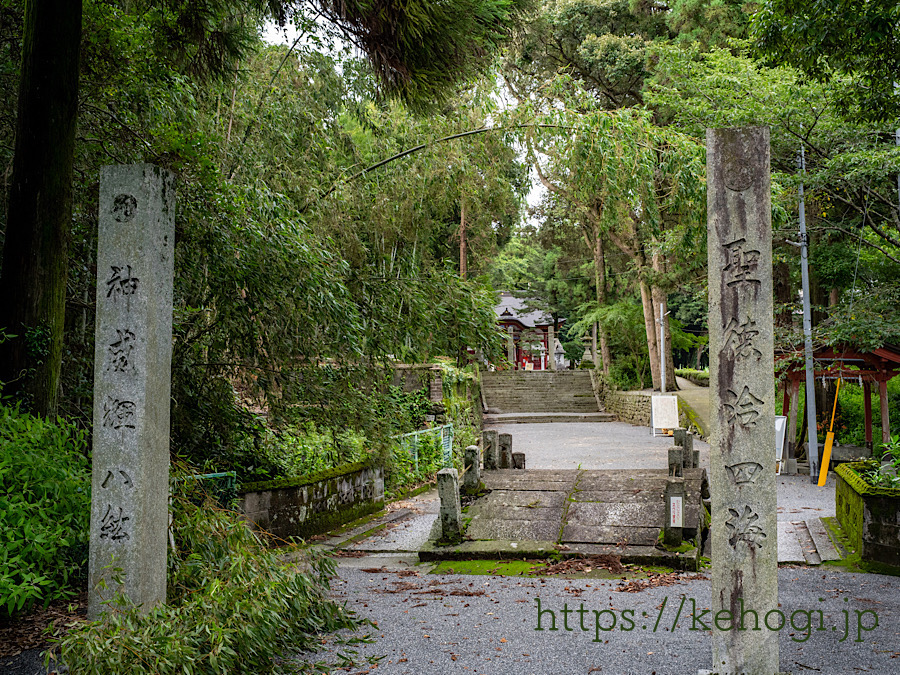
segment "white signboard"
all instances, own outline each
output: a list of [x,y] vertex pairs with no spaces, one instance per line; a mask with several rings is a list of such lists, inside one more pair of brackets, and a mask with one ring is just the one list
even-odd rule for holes
[[659,395],[651,397],[651,425],[653,430],[653,434],[656,435],[656,430],[679,428],[678,399],[676,395]]
[[783,461],[787,416],[775,416],[775,439],[776,461],[776,475],[780,475],[783,464]]
[[683,527],[683,497],[679,496],[670,496],[670,527],[677,528]]

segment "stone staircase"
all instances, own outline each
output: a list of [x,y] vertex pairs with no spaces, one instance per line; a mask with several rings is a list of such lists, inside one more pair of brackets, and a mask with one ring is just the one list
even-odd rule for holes
[[504,422],[552,422],[556,421],[579,422],[612,421],[615,417],[600,410],[592,389],[589,371],[515,371],[487,372],[482,374],[482,387],[489,421]]
[[816,517],[804,520],[792,521],[778,521],[778,563],[795,563],[811,565],[818,565],[826,561],[842,559],[828,535],[824,524],[820,518]]

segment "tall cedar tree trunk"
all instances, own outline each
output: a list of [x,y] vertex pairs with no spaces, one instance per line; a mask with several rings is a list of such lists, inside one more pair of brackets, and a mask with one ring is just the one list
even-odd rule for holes
[[793,321],[793,317],[791,309],[788,305],[794,301],[790,275],[790,267],[787,262],[783,261],[775,264],[774,269],[774,299],[776,307],[775,324],[777,327],[789,330],[792,326]]
[[[69,234],[72,215],[72,184],[79,81],[79,59],[82,19],[82,0],[26,0],[16,137],[0,283],[0,326],[17,337],[0,345],[0,383],[6,383],[3,392],[26,396],[34,413],[47,416],[55,415],[62,353]],[[45,340],[34,338],[42,333],[50,336]]]
[[[593,253],[593,257],[595,277],[596,299],[598,307],[603,307],[606,303],[605,253],[599,227],[595,224],[591,233],[585,228],[584,235],[586,240]],[[604,326],[599,321],[596,325],[597,335],[599,341],[602,372],[608,376],[611,359],[608,334]]]
[[648,283],[642,278],[640,281],[640,288],[645,328],[648,345],[648,351],[652,383],[653,389],[659,389],[661,385],[661,377],[658,346],[656,322],[656,317],[653,307],[653,291]]
[[[49,416],[55,412],[62,352],[68,248],[72,210],[72,180],[79,83],[79,61],[83,0],[26,0],[16,137],[4,248],[0,270],[0,329],[19,337],[0,343],[0,384],[6,394],[22,394],[28,398],[33,411]],[[44,333],[50,337],[46,340],[34,339]]]

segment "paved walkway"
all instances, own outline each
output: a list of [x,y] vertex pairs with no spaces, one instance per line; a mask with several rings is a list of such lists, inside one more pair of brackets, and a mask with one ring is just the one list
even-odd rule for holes
[[[647,471],[660,472],[667,466],[669,448],[673,442],[670,437],[652,436],[649,429],[624,423],[571,423],[498,425],[491,428],[513,435],[513,449],[526,454],[527,475],[562,471],[574,479],[578,468],[585,475],[598,471],[633,469],[635,476]],[[835,515],[833,476],[822,489],[810,482],[809,476],[777,476],[778,496],[779,544],[782,562],[818,562],[813,555],[803,555],[804,547],[808,550],[811,537],[809,530],[821,531],[820,518]],[[355,537],[345,547],[362,552],[412,553],[426,548],[429,538],[434,539],[438,508],[436,490],[411,500],[393,505],[394,514],[387,517],[385,528],[368,534],[379,523],[368,523],[355,532],[345,533],[331,545]],[[554,542],[560,537],[526,537],[522,528],[536,530],[548,527],[547,518],[537,517],[550,512],[528,506],[536,499],[531,496],[524,505],[518,504],[513,493],[524,486],[514,487],[509,495],[509,479],[502,476],[503,472],[496,472],[490,487],[500,492],[470,514],[486,521],[481,515],[497,514],[493,502],[509,506],[498,520],[497,527],[519,527],[521,538]],[[709,470],[709,445],[695,439],[695,448],[700,450],[701,468]],[[498,530],[484,535],[485,539],[495,539],[501,535]],[[621,503],[625,511],[633,508],[624,497]],[[562,536],[561,519],[552,528]],[[511,518],[518,523],[509,524],[511,514],[519,512],[521,517]],[[488,527],[479,521],[475,530]],[[636,495],[630,502],[639,502]]]
[[[510,433],[513,437],[513,452],[525,452],[527,469],[664,469],[668,467],[668,449],[674,442],[669,436],[652,436],[650,429],[621,422],[599,423],[502,424],[489,427],[503,433]],[[700,467],[709,469],[709,445],[703,441],[695,440],[694,447],[700,450]]]
[[[619,579],[500,576],[476,576],[447,572],[431,576],[431,565],[417,565],[416,547],[422,540],[423,522],[433,528],[437,513],[437,494],[433,491],[401,505],[410,513],[383,533],[355,542],[351,547],[372,552],[363,557],[342,557],[335,594],[363,617],[375,621],[374,643],[355,646],[361,657],[383,655],[377,669],[359,668],[352,672],[427,675],[434,673],[504,675],[564,673],[663,674],[693,673],[711,666],[711,647],[707,625],[710,587],[706,576],[673,575],[660,584],[639,586]],[[781,567],[778,572],[780,609],[789,622],[779,635],[782,670],[798,673],[895,673],[900,653],[900,578],[869,574],[853,574],[826,567]],[[651,438],[648,429],[615,423],[585,424],[510,425],[515,450],[526,452],[529,469],[597,469],[663,465],[671,438]],[[778,477],[780,529],[795,521],[834,513],[834,489],[831,483],[823,490],[810,483],[808,475]],[[813,631],[802,628],[810,612],[815,619]],[[617,624],[611,631],[596,630],[596,612],[600,612],[602,629]],[[708,445],[697,443],[708,464]],[[340,648],[328,645],[325,650],[335,654]],[[493,565],[502,575],[503,562]],[[859,629],[858,620],[871,631]],[[500,480],[506,472],[494,472]],[[793,612],[796,627],[789,624]]]
[[711,411],[710,400],[709,396],[710,392],[709,388],[696,385],[685,379],[680,377],[676,377],[676,382],[679,388],[678,396],[686,402],[694,411],[697,415],[704,430],[708,434],[710,429]]

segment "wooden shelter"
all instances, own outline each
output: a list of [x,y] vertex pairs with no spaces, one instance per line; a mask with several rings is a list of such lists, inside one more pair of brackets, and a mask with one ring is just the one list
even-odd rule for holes
[[[847,382],[861,383],[864,393],[866,446],[871,449],[873,445],[872,400],[872,386],[877,385],[879,391],[882,438],[883,443],[890,443],[890,426],[887,387],[887,381],[900,374],[900,348],[888,344],[880,348],[865,352],[853,347],[822,347],[813,351],[815,378],[834,379],[842,378]],[[788,431],[787,446],[789,458],[795,458],[797,429],[799,390],[801,383],[805,381],[805,367],[802,348],[792,352],[783,352],[776,357],[780,359],[792,358],[792,365],[787,371],[788,385],[785,389],[782,415],[788,416]]]

